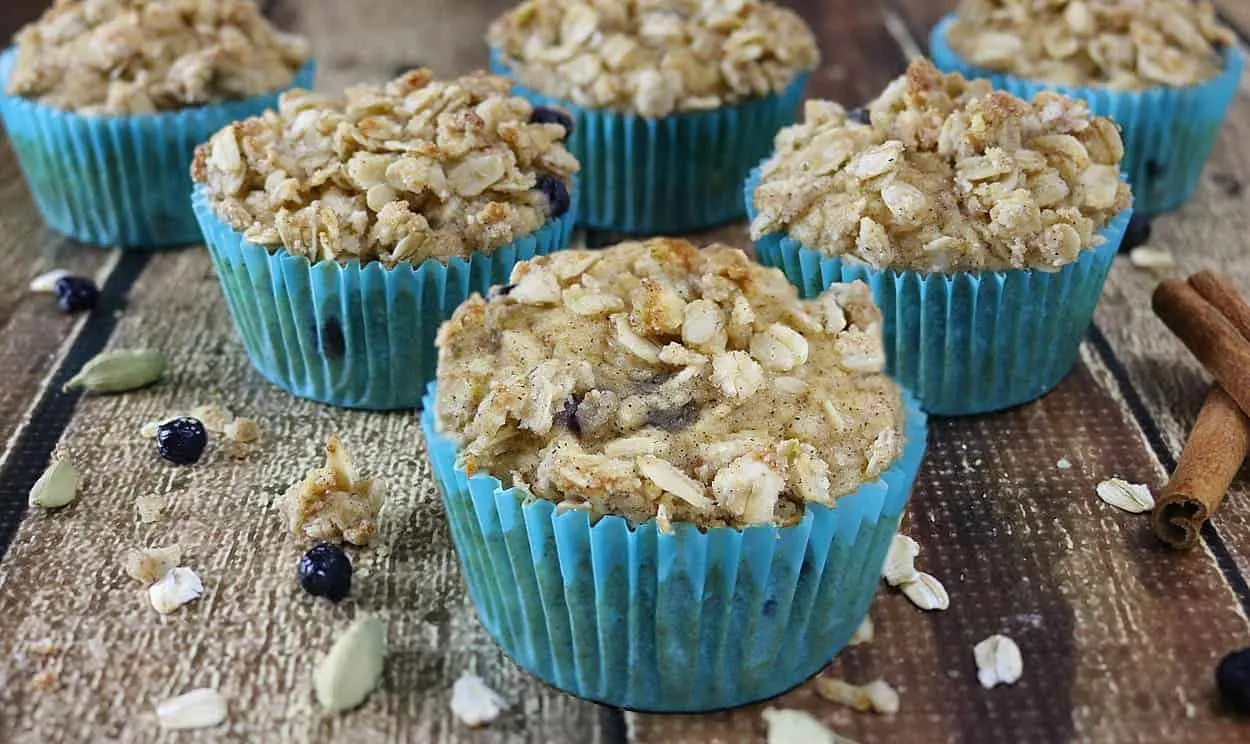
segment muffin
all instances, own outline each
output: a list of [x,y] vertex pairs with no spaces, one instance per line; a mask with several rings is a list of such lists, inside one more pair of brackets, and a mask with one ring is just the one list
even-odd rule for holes
[[269,380],[301,397],[347,407],[383,409],[415,408],[436,368],[434,338],[439,324],[468,296],[505,280],[516,261],[567,247],[572,230],[577,162],[562,144],[567,132],[559,125],[532,121],[533,108],[525,99],[508,95],[507,80],[480,72],[450,81],[435,81],[425,69],[411,71],[385,84],[355,86],[335,98],[298,90],[284,93],[275,109],[224,128],[196,150],[192,173],[197,185],[192,201],[227,301],[253,365]]
[[275,104],[280,90],[313,84],[314,69],[306,39],[277,31],[266,21],[252,0],[56,0],[52,7],[16,35],[14,46],[0,55],[0,77],[6,90],[0,97],[0,114],[39,211],[50,227],[82,242],[127,248],[150,248],[196,242],[199,235],[187,197],[192,185],[188,173],[194,147],[231,121],[253,115]]
[[942,74],[926,60],[917,60],[857,117],[829,101],[808,101],[803,122],[780,132],[775,154],[747,179],[746,198],[760,261],[783,269],[804,296],[813,296],[831,283],[861,279],[869,285],[885,318],[884,331],[890,374],[919,397],[927,412],[951,415],[991,411],[1030,401],[1053,388],[1071,368],[1131,214],[1131,191],[1118,175],[1124,150],[1117,126],[1107,118],[1092,116],[1083,101],[1043,91],[1028,102],[955,74]]
[[1123,166],[1134,191],[1136,212],[1152,214],[1175,209],[1191,198],[1220,131],[1243,69],[1234,33],[1219,22],[1210,3],[1187,0],[1058,0],[1041,4],[1026,0],[962,0],[955,13],[945,18],[931,33],[931,48],[936,64],[942,69],[990,79],[994,86],[1026,99],[1045,89],[1086,100],[1094,114],[1111,117],[1122,127],[1126,155]]
[[926,420],[913,400],[884,374],[880,315],[863,283],[835,284],[815,300],[802,301],[780,272],[754,264],[739,250],[717,245],[700,250],[682,240],[654,239],[595,251],[569,251],[518,264],[508,285],[468,299],[439,331],[439,376],[427,396],[422,425],[470,593],[486,628],[514,660],[551,685],[589,699],[636,710],[691,711],[718,709],[774,696],[812,676],[840,650],[865,616],[924,450]]
[[515,91],[540,106],[539,117],[572,123],[569,147],[584,166],[579,223],[589,227],[638,234],[675,233],[708,227],[742,218],[742,205],[735,187],[768,151],[770,140],[781,127],[793,123],[807,76],[820,59],[812,32],[795,12],[769,3],[734,0],[528,0],[492,23],[488,35],[494,69],[516,81]]

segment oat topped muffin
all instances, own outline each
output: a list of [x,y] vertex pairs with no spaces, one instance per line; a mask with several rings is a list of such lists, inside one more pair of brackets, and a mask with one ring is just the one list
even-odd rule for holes
[[138,115],[239,99],[276,91],[290,85],[296,71],[309,59],[309,44],[304,38],[277,31],[264,19],[253,0],[57,0],[52,7],[16,35],[17,58],[6,89],[10,94],[32,99],[56,108],[95,115]]
[[661,117],[676,111],[707,110],[745,99],[782,92],[798,74],[814,69],[820,60],[813,33],[795,12],[769,3],[743,0],[527,0],[492,24],[487,39],[520,83],[540,93],[586,107],[632,111],[647,117]]
[[1187,0],[961,0],[947,39],[951,47],[972,64],[1036,81],[1073,86],[1099,86],[1122,91],[1161,86],[1186,87],[1214,78],[1222,69],[1221,51],[1235,43],[1234,34],[1217,20],[1211,3]]
[[968,81],[957,74],[942,75],[927,60],[917,60],[868,107],[869,124],[830,101],[808,101],[804,122],[781,131],[776,140],[776,154],[762,166],[761,182],[752,199],[758,213],[751,226],[752,238],[782,231],[808,247],[882,268],[928,271],[1002,270],[1023,268],[1054,270],[1076,260],[1081,251],[1102,243],[1098,231],[1132,203],[1130,190],[1118,177],[1124,150],[1118,129],[1110,119],[1090,116],[1086,103],[1044,91],[1028,103],[1005,92],[991,91],[989,81]]
[[413,70],[382,86],[349,87],[343,97],[330,97],[297,90],[282,95],[278,108],[223,129],[197,150],[192,177],[205,186],[217,215],[253,243],[316,260],[378,260],[387,265],[490,251],[534,232],[569,209],[571,177],[579,165],[564,147],[565,129],[559,124],[531,122],[532,106],[522,98],[509,96],[507,80],[480,72],[447,82],[433,81],[429,70]]
[[712,527],[794,523],[805,502],[828,504],[881,474],[901,453],[903,414],[899,389],[885,374],[880,315],[865,284],[835,284],[817,299],[802,302],[780,271],[759,267],[738,250],[717,244],[700,250],[686,241],[659,238],[595,251],[566,251],[517,265],[509,286],[469,299],[440,330],[437,411],[438,431],[459,444],[466,472],[485,471],[540,498],[600,515],[619,514],[636,523],[656,518],[663,530],[675,519]]

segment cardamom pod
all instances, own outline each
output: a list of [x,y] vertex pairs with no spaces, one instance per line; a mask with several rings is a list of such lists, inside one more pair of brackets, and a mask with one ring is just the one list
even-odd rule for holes
[[365,616],[355,620],[333,646],[314,672],[314,689],[319,703],[325,708],[333,712],[348,710],[359,706],[377,685],[382,675],[386,648],[384,625],[377,617]]
[[30,506],[42,508],[58,508],[68,504],[74,500],[80,481],[80,475],[68,458],[60,457],[53,462],[34,484],[29,493],[28,502]]
[[79,373],[65,384],[64,391],[82,388],[93,393],[116,393],[138,389],[158,381],[165,374],[167,363],[160,351],[149,349],[134,350],[117,350],[101,353],[85,364]]

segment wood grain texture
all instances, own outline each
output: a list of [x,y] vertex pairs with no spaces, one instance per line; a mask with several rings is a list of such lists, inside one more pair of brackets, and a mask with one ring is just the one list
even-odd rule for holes
[[1250,4],[1243,0],[1216,0],[1214,3],[1222,17],[1237,29],[1244,38],[1250,38]]
[[[230,699],[231,719],[225,728],[179,740],[248,741],[363,741],[494,742],[597,741],[602,709],[552,692],[508,662],[480,628],[465,594],[439,500],[431,481],[415,415],[348,412],[294,400],[253,373],[234,334],[207,257],[200,249],[158,256],[136,287],[113,343],[119,347],[144,345],[162,349],[171,361],[172,374],[157,387],[123,396],[84,399],[60,447],[81,469],[86,483],[79,500],[64,511],[29,515],[0,570],[0,716],[10,742],[149,741],[158,739],[152,709],[158,700],[196,687],[216,686]],[[341,436],[361,465],[391,485],[377,548],[352,552],[357,570],[352,597],[337,607],[302,593],[295,578],[296,561],[311,541],[288,536],[272,500],[318,462],[325,440],[331,433]],[[311,676],[316,660],[353,616],[368,611],[387,622],[390,648],[384,688],[359,711],[341,718],[322,718],[311,698]],[[265,439],[245,460],[232,460],[217,446],[196,467],[178,468],[164,462],[138,431],[143,423],[204,403],[217,401],[259,421]],[[147,606],[145,590],[122,574],[118,560],[125,549],[177,542],[186,548],[184,563],[200,573],[207,589],[203,599],[164,619]],[[477,735],[453,723],[447,709],[451,683],[465,671],[475,671],[508,695],[517,708],[489,732]],[[134,504],[138,495],[160,494],[169,506],[165,522],[138,525]],[[26,688],[34,673],[45,668],[58,677],[55,689],[37,694]],[[51,637],[65,651],[43,660],[28,650],[28,643]]]

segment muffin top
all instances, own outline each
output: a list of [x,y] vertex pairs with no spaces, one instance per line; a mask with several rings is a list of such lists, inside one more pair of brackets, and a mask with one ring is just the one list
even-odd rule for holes
[[646,117],[661,117],[676,111],[708,110],[738,101],[783,91],[799,74],[814,69],[820,59],[813,33],[795,12],[769,3],[740,0],[528,0],[492,23],[487,40],[522,84],[540,93],[586,107],[630,111]]
[[16,36],[17,57],[6,88],[9,93],[72,112],[97,115],[138,115],[239,99],[273,92],[291,84],[294,74],[309,58],[309,45],[304,38],[279,32],[264,19],[253,0],[58,0],[38,20],[23,27]]
[[880,315],[865,284],[835,284],[817,299],[802,302],[780,271],[756,265],[739,250],[716,244],[700,250],[687,241],[659,238],[593,251],[565,251],[518,264],[509,285],[467,300],[440,329],[436,412],[439,431],[459,444],[461,463],[468,473],[482,471],[567,509],[587,509],[595,517],[615,513],[637,523],[656,518],[664,531],[677,519],[705,527],[792,523],[801,517],[804,502],[829,504],[885,471],[901,453],[904,420],[899,389],[885,374]]
[[531,122],[535,110],[526,100],[508,95],[509,81],[480,72],[447,82],[433,81],[428,69],[410,71],[383,86],[364,85],[347,89],[345,96],[331,97],[298,90],[282,94],[277,110],[234,123],[197,148],[191,176],[204,187],[217,215],[252,243],[317,260],[377,260],[387,265],[487,252],[534,232],[569,209],[571,178],[579,164],[564,147],[565,130],[560,124]]
[[926,60],[917,60],[865,110],[849,114],[835,102],[808,101],[804,121],[777,134],[774,156],[762,166],[761,181],[753,196],[757,214],[751,225],[752,238],[783,231],[807,247],[879,268],[942,272],[1031,268],[1051,271],[1077,259],[1081,251],[1103,242],[1097,232],[1132,203],[1129,187],[1120,180],[1119,164],[1125,152],[1119,132],[1111,119],[1090,116],[1086,103],[1044,91],[1028,103],[1003,91],[992,91],[987,81],[968,81],[958,74],[943,75]]
[[1187,87],[1218,76],[1223,66],[1222,51],[1236,42],[1233,32],[1218,21],[1211,3],[1182,0],[961,0],[946,41],[969,63],[1032,80],[1061,85],[1106,87],[1117,90],[1136,90],[1158,86]]

